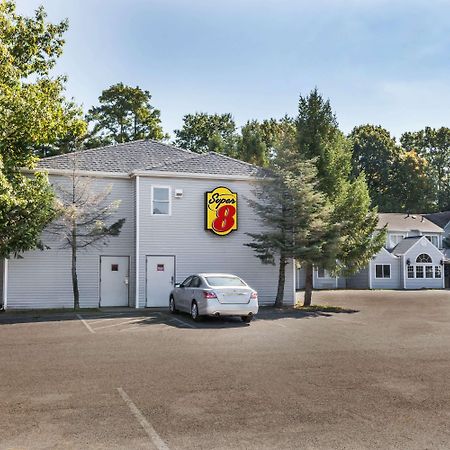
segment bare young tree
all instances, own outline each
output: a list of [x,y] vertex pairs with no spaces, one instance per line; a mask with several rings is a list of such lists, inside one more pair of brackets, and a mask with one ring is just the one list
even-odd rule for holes
[[101,191],[93,188],[93,179],[79,174],[76,165],[76,152],[73,156],[73,169],[67,183],[58,183],[54,187],[57,198],[56,203],[57,219],[47,227],[48,232],[60,237],[62,248],[71,248],[71,266],[74,306],[74,310],[80,308],[77,268],[77,254],[79,249],[85,249],[89,247],[100,247],[107,244],[110,237],[118,236],[125,221],[125,217],[115,221],[111,220],[113,215],[117,210],[120,204],[120,200],[107,202],[112,189],[112,185]]

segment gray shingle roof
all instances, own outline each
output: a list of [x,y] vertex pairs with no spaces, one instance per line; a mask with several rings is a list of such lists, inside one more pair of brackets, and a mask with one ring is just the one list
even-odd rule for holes
[[[78,170],[128,173],[134,170],[140,170],[159,165],[166,161],[175,162],[190,157],[195,154],[189,151],[151,140],[141,140],[92,149],[80,151],[76,153],[76,161]],[[41,159],[38,164],[38,168],[61,169],[72,169],[74,162],[74,154],[65,154]]]
[[193,173],[203,174],[234,175],[263,176],[264,172],[263,169],[248,163],[244,162],[213,152],[209,152],[202,154],[198,154],[182,160],[174,162],[167,162],[158,167],[148,168],[146,170],[152,170],[172,172]]
[[38,164],[38,168],[49,169],[73,169],[75,159],[78,170],[125,173],[136,171],[154,171],[221,175],[254,176],[262,176],[264,171],[258,167],[229,157],[212,152],[199,154],[156,141],[148,140],[140,140],[131,142],[81,151],[74,154],[65,154],[41,159]]
[[406,253],[415,243],[423,237],[424,236],[416,236],[412,237],[407,237],[405,238],[401,241],[397,245],[391,252],[395,255],[402,255]]
[[380,213],[378,216],[378,228],[380,229],[386,225],[388,230],[397,231],[405,231],[418,230],[422,232],[431,232],[442,233],[443,231],[441,227],[432,222],[424,216],[420,214],[392,213]]
[[443,228],[450,222],[450,211],[445,211],[443,212],[433,213],[424,215],[428,218],[428,219],[437,225]]

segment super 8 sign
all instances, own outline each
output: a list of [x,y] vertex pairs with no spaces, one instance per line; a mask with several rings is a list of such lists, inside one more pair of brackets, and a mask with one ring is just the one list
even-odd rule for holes
[[218,187],[211,191],[206,193],[206,229],[211,231],[216,234],[223,236],[238,228],[237,208],[238,198],[237,194],[225,187]]

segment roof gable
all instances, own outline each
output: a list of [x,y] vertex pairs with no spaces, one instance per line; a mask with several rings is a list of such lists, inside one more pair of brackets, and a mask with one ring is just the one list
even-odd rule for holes
[[264,176],[266,171],[254,165],[223,155],[213,152],[199,154],[156,141],[148,140],[142,140],[92,149],[83,150],[75,153],[60,155],[41,159],[38,164],[38,168],[42,169],[65,170],[72,170],[75,166],[79,171],[117,173],[128,174],[134,172],[157,172],[236,176]]
[[182,160],[171,162],[167,162],[155,167],[144,169],[151,171],[153,170],[160,171],[203,174],[215,174],[259,176],[263,176],[266,172],[257,166],[214,152],[207,152],[209,153],[196,154]]
[[423,215],[419,214],[395,213],[378,213],[378,224],[377,228],[382,229],[385,225],[388,231],[394,231],[405,232],[415,230],[422,232],[443,233],[443,229],[431,221]]
[[435,246],[424,236],[416,236],[414,237],[409,237],[405,238],[394,248],[392,252],[396,255],[407,255],[412,249],[418,245],[420,245],[422,248],[420,252],[433,254],[440,255],[440,257],[443,257],[443,252]]
[[450,211],[443,211],[445,212],[440,212],[428,214],[425,215],[428,219],[437,225],[443,228],[445,228],[450,222]]
[[396,259],[397,259],[398,256],[395,254],[389,251],[384,247],[382,247],[382,250],[381,248],[380,253],[384,253],[390,256],[391,258]]
[[416,236],[412,237],[407,237],[400,241],[397,245],[392,251],[393,254],[397,256],[400,255],[404,255],[422,239],[427,239],[423,236]]

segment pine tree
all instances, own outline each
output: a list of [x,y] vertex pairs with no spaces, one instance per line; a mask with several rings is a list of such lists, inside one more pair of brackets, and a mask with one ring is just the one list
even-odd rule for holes
[[[338,129],[336,118],[332,111],[329,101],[325,101],[315,88],[307,97],[300,97],[299,106],[299,115],[297,121],[297,154],[300,159],[315,158],[319,188],[332,206],[331,222],[339,232],[338,244],[336,248],[332,272],[344,274],[354,273],[365,267],[373,256],[382,248],[385,240],[385,235],[383,231],[377,233],[377,208],[370,209],[370,198],[364,174],[360,174],[355,180],[351,178],[351,150],[350,143]],[[312,291],[313,267],[310,261],[306,261],[305,267],[306,275],[304,306],[311,305]],[[326,266],[331,263],[328,257],[322,261],[317,261],[318,265]],[[326,246],[335,247],[336,241],[334,236],[331,241],[322,243]]]
[[332,209],[327,203],[324,195],[317,191],[317,170],[313,161],[292,159],[295,142],[287,139],[278,150],[276,158],[272,162],[270,176],[258,186],[255,192],[256,200],[248,200],[265,226],[265,231],[256,234],[247,233],[254,240],[246,245],[254,249],[257,257],[265,264],[274,264],[278,258],[279,268],[278,285],[275,306],[279,307],[283,305],[286,266],[290,258],[297,258],[313,264],[319,261],[323,264],[328,260],[328,266],[334,259],[334,247],[330,245],[324,247],[337,237],[336,226],[330,224]]

